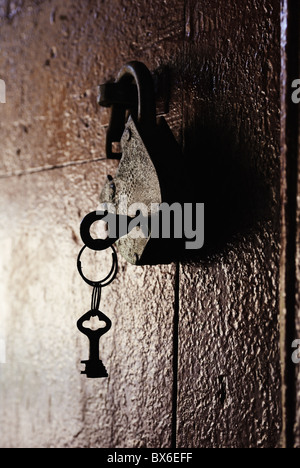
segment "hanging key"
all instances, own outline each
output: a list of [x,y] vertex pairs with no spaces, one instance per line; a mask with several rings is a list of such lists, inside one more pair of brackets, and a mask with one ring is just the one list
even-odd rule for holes
[[[91,310],[84,315],[78,320],[77,325],[80,332],[84,334],[88,337],[90,346],[89,349],[89,360],[81,361],[86,367],[85,371],[82,371],[81,374],[86,374],[88,378],[105,378],[109,376],[103,363],[99,357],[99,352],[100,338],[110,330],[112,324],[110,320],[106,315],[101,312],[97,310]],[[89,321],[93,317],[98,317],[99,321],[104,322],[106,327],[95,330],[88,328],[83,326],[84,322]]]
[[[85,371],[80,372],[90,378],[104,378],[109,376],[104,365],[99,356],[99,352],[100,338],[110,330],[112,325],[111,321],[104,313],[99,310],[100,305],[102,288],[107,286],[112,283],[116,276],[118,268],[117,254],[114,247],[111,245],[112,253],[112,267],[108,275],[103,279],[99,281],[94,281],[87,278],[83,273],[81,261],[81,257],[87,246],[84,246],[80,252],[77,261],[77,268],[80,275],[86,283],[93,287],[93,290],[91,304],[91,310],[82,316],[77,323],[77,327],[79,331],[87,336],[89,340],[89,360],[81,361],[81,362],[86,365]],[[92,317],[97,317],[100,322],[104,322],[105,326],[96,330],[84,326],[85,322],[90,321]]]

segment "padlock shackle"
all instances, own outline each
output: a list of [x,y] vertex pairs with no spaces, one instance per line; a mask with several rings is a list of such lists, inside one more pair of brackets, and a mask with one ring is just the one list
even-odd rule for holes
[[156,111],[154,82],[150,71],[142,62],[136,61],[131,61],[122,67],[115,82],[102,85],[99,88],[100,93],[99,100],[100,105],[106,107],[112,107],[110,123],[107,131],[106,152],[108,159],[121,159],[121,154],[112,152],[112,144],[115,142],[120,142],[125,128],[127,110],[130,110],[132,116],[136,124],[141,126],[150,130],[156,126]]
[[145,125],[154,126],[156,123],[156,113],[155,96],[154,85],[151,73],[147,67],[142,62],[136,61],[131,61],[120,70],[116,83],[128,82],[130,83],[133,78],[137,87],[138,97],[137,123]]

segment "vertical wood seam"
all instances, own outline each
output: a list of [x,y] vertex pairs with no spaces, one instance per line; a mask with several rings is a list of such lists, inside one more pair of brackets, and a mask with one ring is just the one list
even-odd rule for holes
[[282,227],[281,231],[282,243],[281,266],[281,347],[282,371],[282,398],[283,420],[282,443],[283,447],[290,448],[294,447],[295,439],[294,429],[296,409],[295,366],[291,359],[291,346],[295,336],[296,300],[296,245],[297,225],[296,220],[297,206],[298,144],[298,127],[299,121],[298,108],[291,100],[291,85],[293,80],[298,78],[299,72],[298,46],[299,42],[299,34],[298,27],[300,16],[300,3],[289,0],[283,0],[281,12],[282,42],[281,46],[282,60],[281,83],[282,91],[281,102],[282,108],[281,135],[282,177],[281,185],[282,203]]
[[[172,421],[172,448],[177,449],[178,423],[178,387],[179,357],[179,329],[180,307],[180,270],[181,266],[180,261],[176,263],[175,294],[174,316],[173,339],[173,398]],[[185,64],[185,40],[186,18],[186,11],[188,0],[184,0],[183,5],[183,22],[182,45],[182,58],[181,69],[183,69]],[[181,122],[181,136],[182,140],[181,143],[182,151],[184,148],[184,84],[181,80],[181,114],[182,118]]]
[[178,393],[178,383],[179,349],[179,320],[180,298],[180,264],[181,263],[177,262],[176,267],[175,282],[174,286],[175,290],[174,313],[173,336],[173,393],[172,398],[173,403],[172,414],[172,448],[175,449],[177,448],[177,415]]

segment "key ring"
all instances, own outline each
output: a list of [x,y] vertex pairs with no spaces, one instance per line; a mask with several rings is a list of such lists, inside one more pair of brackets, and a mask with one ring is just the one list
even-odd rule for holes
[[[85,370],[80,373],[85,374],[89,378],[104,378],[108,377],[107,371],[99,356],[99,341],[102,336],[110,330],[112,324],[109,318],[99,309],[100,305],[102,288],[109,285],[115,279],[118,268],[117,254],[115,248],[111,244],[113,262],[112,267],[108,275],[104,279],[97,281],[93,281],[89,279],[83,274],[81,260],[82,254],[87,247],[85,244],[78,255],[77,264],[78,272],[84,281],[93,288],[91,304],[91,310],[85,314],[77,321],[77,329],[88,337],[90,344],[88,360],[80,361],[86,366]],[[103,328],[101,327],[96,330],[84,327],[83,323],[90,320],[93,317],[98,317],[98,319],[107,325]]]
[[117,254],[115,249],[113,245],[109,246],[112,250],[112,256],[113,264],[111,270],[107,276],[103,279],[99,281],[93,281],[86,278],[82,271],[81,258],[82,254],[87,247],[86,244],[81,250],[78,256],[77,263],[77,265],[78,271],[83,280],[89,285],[95,288],[98,287],[105,287],[112,283],[112,282],[115,278],[117,274],[118,269],[118,265]]

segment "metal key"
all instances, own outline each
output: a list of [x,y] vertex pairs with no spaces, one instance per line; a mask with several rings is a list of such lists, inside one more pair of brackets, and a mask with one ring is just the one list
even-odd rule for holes
[[[85,374],[89,378],[103,378],[108,377],[107,371],[103,363],[99,358],[99,346],[100,338],[109,331],[112,325],[111,321],[107,316],[98,310],[91,310],[85,314],[78,320],[77,325],[79,331],[86,335],[89,339],[90,348],[89,349],[89,360],[81,361],[86,367],[85,371],[82,371],[81,374]],[[83,326],[83,323],[90,320],[92,316],[93,317],[98,317],[99,320],[105,322],[106,326],[102,328],[95,330],[90,329]]]

